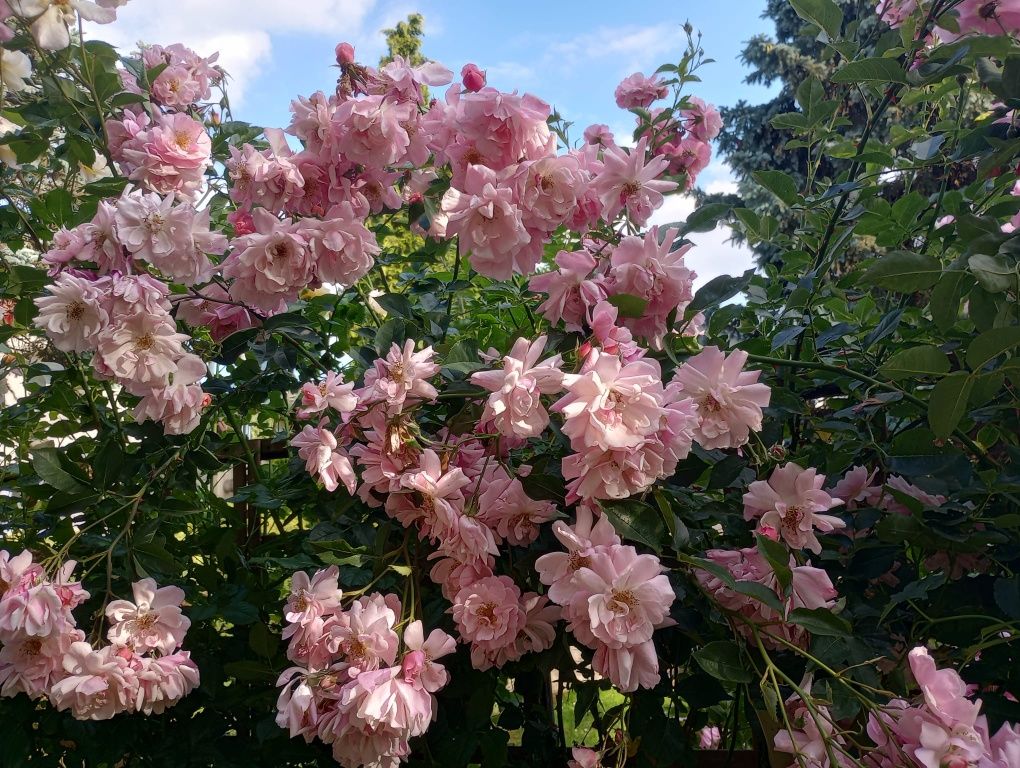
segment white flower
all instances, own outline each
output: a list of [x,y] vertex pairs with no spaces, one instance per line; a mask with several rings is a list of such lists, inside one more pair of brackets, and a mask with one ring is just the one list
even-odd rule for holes
[[[0,162],[14,169],[21,168],[17,160],[17,156],[9,144],[2,144],[0,147]],[[20,130],[20,126],[5,118],[0,117],[0,138],[8,134]]]
[[[77,23],[76,16],[98,23],[109,23],[115,20],[116,12],[113,7],[104,7],[88,0],[9,0],[9,5],[12,11],[21,16],[34,19],[31,24],[31,32],[39,46],[47,50],[62,50],[70,45],[70,27]],[[109,1],[101,4],[109,6]]]
[[32,71],[31,60],[24,52],[5,49],[0,49],[0,81],[5,89],[12,92],[22,91],[29,87],[27,81],[31,76]]

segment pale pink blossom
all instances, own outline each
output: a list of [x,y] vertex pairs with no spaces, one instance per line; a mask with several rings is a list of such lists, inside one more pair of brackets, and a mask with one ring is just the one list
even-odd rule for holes
[[327,491],[333,492],[342,484],[346,487],[349,493],[354,494],[357,487],[357,480],[351,460],[346,451],[339,443],[335,432],[325,427],[325,419],[316,427],[307,424],[289,443],[298,449],[298,456],[306,461],[306,469],[311,476],[321,482]]
[[184,354],[182,343],[188,339],[186,335],[177,332],[175,324],[167,318],[148,314],[135,314],[120,317],[117,324],[108,326],[98,335],[98,356],[103,365],[130,389],[143,390],[165,386],[170,383],[170,376],[177,371],[177,362]]
[[70,28],[76,28],[78,24],[78,17],[100,24],[108,24],[116,19],[116,9],[105,2],[96,3],[89,0],[7,0],[10,9],[20,16],[32,19],[30,30],[39,47],[49,51],[61,50],[68,47],[71,41]]
[[184,113],[157,115],[153,124],[123,144],[113,156],[121,162],[129,178],[160,194],[176,193],[185,197],[195,197],[200,191],[205,170],[210,166],[211,140],[201,123]]
[[444,470],[443,463],[436,451],[427,448],[421,454],[417,468],[406,471],[400,479],[400,486],[410,493],[391,493],[386,500],[386,512],[401,522],[406,527],[415,524],[424,537],[435,537],[445,533],[462,513],[464,502],[463,490],[470,481],[458,467],[449,467]]
[[698,176],[710,163],[712,154],[711,146],[707,142],[691,137],[684,137],[667,143],[658,150],[659,155],[668,159],[669,163],[668,172],[673,175],[686,175],[684,189],[688,190],[692,188]]
[[610,295],[625,294],[645,300],[646,304],[640,318],[624,318],[622,322],[636,334],[652,340],[659,346],[667,331],[668,318],[675,310],[682,318],[683,310],[693,297],[693,284],[696,274],[685,266],[684,255],[690,246],[673,247],[679,230],[672,228],[660,233],[657,227],[653,227],[643,238],[632,236],[624,237],[611,254],[607,291]]
[[477,668],[487,668],[490,662],[486,657],[514,643],[518,633],[526,624],[526,615],[520,605],[521,591],[508,576],[490,576],[464,588],[457,594],[450,610],[462,639],[472,644],[472,664]]
[[618,147],[607,147],[603,154],[604,168],[596,176],[593,183],[602,204],[604,219],[613,220],[624,208],[635,224],[642,225],[646,223],[654,210],[661,206],[664,200],[663,195],[676,189],[677,183],[659,179],[669,166],[669,161],[661,157],[646,158],[648,143],[647,137],[643,137],[638,143],[628,151]]
[[380,250],[374,233],[367,229],[362,221],[354,212],[351,203],[345,202],[330,208],[322,220],[306,219],[301,222],[301,232],[309,241],[315,257],[315,272],[320,281],[346,287],[352,286],[370,271]]
[[53,684],[64,676],[63,659],[73,643],[82,641],[86,638],[82,631],[68,627],[41,637],[18,633],[8,636],[0,646],[0,697],[12,697],[21,691],[33,699],[46,696]]
[[602,353],[595,350],[588,359],[585,373],[564,375],[563,383],[568,393],[552,406],[553,410],[562,414],[564,421],[562,429],[576,452],[592,447],[604,451],[637,448],[660,426],[662,396],[661,373],[655,360],[638,360],[625,364],[616,356]]
[[560,251],[555,258],[557,269],[534,275],[529,282],[529,290],[548,294],[547,299],[537,308],[550,323],[556,323],[562,320],[568,331],[580,331],[592,308],[605,297],[605,287],[590,276],[596,266],[596,259],[585,250],[574,251]]
[[132,413],[137,423],[142,423],[149,420],[160,422],[164,429],[164,434],[171,435],[187,434],[194,430],[200,422],[203,411],[211,403],[211,397],[204,392],[198,382],[207,375],[206,363],[196,355],[186,354],[176,362],[177,370],[170,375],[170,382],[165,386],[155,388],[145,393]]
[[[813,712],[798,699],[787,703],[788,717],[794,730],[780,729],[774,738],[775,750],[796,756],[794,763],[809,768],[849,768],[856,764],[851,758],[844,754],[846,747],[841,737],[835,731],[835,726],[825,706],[816,705]],[[835,757],[835,762],[830,760],[830,753]]]
[[438,559],[430,572],[430,580],[439,585],[445,599],[452,602],[460,590],[482,578],[493,576],[494,557],[489,557],[462,563],[451,557],[443,557]]
[[894,28],[900,27],[907,18],[914,14],[918,7],[917,0],[879,0],[876,10],[881,19]]
[[542,524],[554,518],[556,514],[556,506],[553,502],[532,499],[526,493],[520,480],[516,478],[505,477],[490,482],[480,496],[478,503],[480,520],[511,545],[524,546],[537,539]]
[[722,735],[719,726],[704,726],[699,732],[699,748],[703,750],[712,750],[719,749],[721,745]]
[[970,33],[993,36],[1014,35],[1020,33],[1020,5],[1014,0],[964,0],[956,9],[959,33],[936,27],[936,34],[944,41],[951,41]]
[[348,609],[337,616],[337,620],[330,628],[328,647],[331,653],[340,655],[349,667],[349,674],[354,675],[394,665],[400,640],[394,629],[399,619],[399,606],[376,593],[356,599]]
[[295,572],[291,581],[291,591],[284,608],[284,617],[289,623],[303,625],[323,616],[339,606],[342,595],[338,582],[339,570],[337,566],[331,566],[318,571],[310,578],[303,570]]
[[166,655],[179,648],[191,623],[181,610],[185,595],[179,587],[173,586],[158,587],[153,579],[145,578],[132,584],[134,602],[123,600],[112,601],[106,608],[106,615],[111,624],[107,637],[112,643],[129,647],[138,653],[154,650]]
[[158,657],[147,656],[142,658],[142,668],[136,672],[138,688],[133,710],[149,715],[162,713],[196,688],[200,682],[200,671],[186,650]]
[[453,653],[456,648],[456,639],[440,629],[433,629],[428,636],[424,637],[423,625],[419,619],[408,624],[403,634],[404,646],[410,654],[421,654],[420,658],[416,659],[415,680],[424,690],[434,693],[444,687],[449,680],[449,675],[442,665],[435,663],[438,659]]
[[400,490],[403,472],[417,464],[420,454],[420,448],[408,423],[407,417],[400,414],[391,417],[377,409],[371,409],[359,420],[364,432],[363,442],[354,445],[349,454],[357,459],[362,471],[362,481],[359,491],[359,497],[371,506],[381,506],[378,494],[385,495]]
[[547,122],[551,112],[549,105],[531,94],[502,93],[491,87],[485,87],[476,92],[459,93],[456,86],[448,90],[447,99],[454,102],[454,120],[459,137],[471,155],[477,156],[476,162],[498,171],[523,160],[535,160],[555,153],[555,141]]
[[717,137],[723,126],[721,115],[714,105],[708,104],[702,99],[696,96],[691,96],[687,98],[689,106],[681,110],[686,130],[698,140],[706,143]]
[[615,137],[607,124],[593,124],[584,129],[583,138],[587,144],[607,147],[615,145]]
[[320,383],[308,382],[303,385],[301,391],[301,406],[297,413],[298,418],[305,419],[329,409],[333,409],[346,419],[358,407],[358,397],[353,393],[354,383],[344,383],[342,373],[328,371],[324,379]]
[[833,497],[840,499],[845,503],[848,509],[854,509],[864,506],[877,506],[883,497],[883,489],[881,485],[872,485],[878,470],[873,470],[869,473],[866,467],[860,466],[853,466],[836,484],[830,492]]
[[430,401],[437,397],[438,391],[427,380],[439,373],[439,366],[433,361],[434,353],[431,346],[415,353],[415,340],[407,339],[402,348],[394,342],[385,358],[376,359],[372,368],[365,373],[365,387],[357,393],[363,403],[384,402],[391,412],[400,412],[405,406],[419,400]]
[[39,310],[33,322],[38,327],[44,330],[56,348],[66,352],[83,352],[95,349],[98,335],[109,323],[109,315],[103,305],[102,294],[93,282],[72,275],[65,272],[57,276],[44,295],[34,300]]
[[739,350],[727,355],[713,345],[688,360],[677,370],[674,381],[679,383],[684,394],[694,399],[697,404],[700,423],[695,431],[695,439],[704,448],[738,448],[747,442],[751,431],[760,431],[763,417],[762,410],[770,401],[770,388],[758,382],[760,371],[742,371],[748,353]]
[[622,499],[646,490],[658,479],[663,476],[664,456],[653,449],[650,441],[637,448],[630,448],[603,450],[594,448],[564,457],[561,467],[568,491],[567,503],[580,499]]
[[518,171],[519,197],[528,226],[551,232],[570,218],[576,209],[579,199],[585,195],[589,181],[589,175],[582,170],[578,159],[573,155],[549,156],[529,163],[521,164]]
[[252,327],[256,317],[243,306],[238,306],[227,290],[218,284],[213,283],[202,288],[201,292],[196,291],[194,296],[181,301],[177,305],[176,318],[194,328],[204,326],[208,328],[213,339],[220,342],[234,332]]
[[[783,590],[771,565],[755,547],[736,550],[710,550],[705,554],[709,560],[726,569],[736,581],[756,582],[777,594],[785,611],[780,613],[765,603],[745,594],[733,590],[723,581],[707,571],[695,571],[695,577],[708,594],[724,608],[739,614],[762,631],[762,642],[768,647],[781,649],[783,641],[806,647],[808,633],[802,628],[785,620],[785,612],[799,608],[833,610],[837,593],[825,571],[808,565],[797,565],[791,556],[791,587],[789,595]],[[741,635],[753,640],[752,629],[743,622],[735,622],[734,626]]]
[[948,668],[939,669],[925,647],[915,647],[908,655],[911,672],[922,692],[926,706],[948,729],[958,726],[973,727],[977,720],[982,702],[968,700],[968,686],[954,669]]
[[599,753],[587,747],[573,747],[571,753],[572,759],[568,761],[567,768],[602,768]]
[[590,565],[592,556],[598,549],[620,544],[620,540],[608,518],[604,516],[594,517],[590,507],[583,505],[577,507],[576,522],[572,527],[561,521],[556,521],[552,527],[553,533],[567,551],[563,552],[554,551],[542,555],[536,560],[535,567],[543,584],[547,585],[549,598],[561,605],[565,604],[576,589],[572,580],[577,571]]
[[118,654],[113,646],[106,646],[96,651],[86,642],[74,642],[70,647],[63,661],[66,676],[54,683],[49,692],[50,702],[59,711],[69,710],[77,720],[106,720],[133,707],[138,685],[137,675],[124,658]]
[[[947,497],[940,494],[931,494],[916,486],[899,476],[894,475],[887,478],[885,484],[887,488],[917,500],[925,509],[937,509],[946,503]],[[891,494],[887,494],[881,497],[880,505],[886,510],[897,514],[909,515],[911,511],[907,505],[899,501]]]
[[804,469],[795,463],[791,462],[775,469],[767,481],[753,481],[743,497],[745,521],[759,519],[758,529],[772,538],[781,538],[793,549],[808,549],[817,554],[821,552],[821,545],[815,534],[816,530],[827,533],[844,528],[846,524],[842,519],[824,513],[843,504],[842,500],[831,496],[822,488],[825,478],[813,468]]
[[[650,640],[654,629],[667,623],[669,609],[675,599],[675,595],[658,559],[652,555],[639,555],[633,547],[613,546],[606,551],[593,553],[590,558],[591,564],[578,570],[572,579],[577,591],[570,601],[574,605],[583,596],[589,630],[598,641],[612,648],[632,647]],[[579,620],[575,614],[570,616],[573,624]]]
[[281,221],[264,209],[256,209],[252,214],[257,232],[236,239],[232,244],[232,251],[222,265],[224,276],[235,280],[230,289],[230,295],[241,301],[268,312],[279,311],[308,285],[314,273],[315,263],[308,239],[302,232],[301,225],[293,223],[288,219]]
[[650,689],[655,687],[660,681],[658,659],[653,642],[649,640],[633,646],[616,648],[605,645],[598,645],[593,658],[593,667],[597,673],[609,679],[621,692],[628,693],[633,692],[640,688]]
[[648,77],[638,71],[630,75],[620,82],[614,93],[616,103],[621,109],[648,108],[654,101],[665,98],[669,92],[668,87],[655,75]]
[[522,210],[512,188],[491,168],[481,165],[468,165],[461,189],[453,186],[444,194],[441,207],[447,218],[446,231],[447,237],[457,235],[460,255],[469,257],[472,267],[482,275],[497,280],[509,280],[514,272],[525,274],[531,273],[541,257],[541,242],[532,237],[524,225]]
[[532,343],[521,337],[514,344],[509,354],[502,358],[502,370],[485,371],[472,374],[471,381],[492,393],[488,398],[481,419],[492,424],[501,433],[510,437],[528,438],[540,435],[549,423],[549,417],[540,397],[561,392],[563,376],[561,369],[562,361],[559,354],[539,361],[548,339],[543,335]]

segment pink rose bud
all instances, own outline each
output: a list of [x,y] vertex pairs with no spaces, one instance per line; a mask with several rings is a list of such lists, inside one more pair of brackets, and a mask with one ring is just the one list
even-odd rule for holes
[[341,42],[336,47],[335,52],[337,63],[341,66],[348,66],[354,63],[355,59],[355,49],[349,42]]
[[469,63],[463,66],[461,73],[463,85],[467,91],[476,92],[486,85],[486,77],[485,72],[481,70],[473,63]]
[[233,225],[235,232],[235,236],[243,236],[254,232],[255,228],[252,214],[247,210],[239,209],[232,212],[228,215],[228,221]]
[[410,683],[419,678],[426,665],[426,655],[420,650],[415,650],[405,655],[402,661],[401,666],[403,677],[406,683]]

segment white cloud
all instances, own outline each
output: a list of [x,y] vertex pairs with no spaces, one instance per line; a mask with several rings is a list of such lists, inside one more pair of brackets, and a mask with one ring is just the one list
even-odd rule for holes
[[304,33],[331,34],[337,37],[354,38],[361,34],[367,17],[377,0],[302,0],[298,2],[285,2],[281,0],[135,0],[119,10],[117,21],[104,27],[88,24],[86,34],[102,38],[123,49],[129,49],[139,42],[166,44],[180,42],[204,55],[220,51],[220,62],[232,77],[230,93],[235,107],[243,100],[246,89],[258,75],[261,68],[272,57],[272,34],[277,33]]
[[[695,244],[685,256],[685,263],[696,272],[695,289],[719,275],[738,275],[755,266],[754,253],[747,245],[730,242],[731,232],[729,227],[721,225],[711,231],[702,233],[693,233],[687,237]],[[649,224],[664,225],[685,220],[695,208],[695,201],[691,195],[679,195],[666,198],[664,205],[654,212]],[[735,191],[737,185],[726,164],[719,164],[708,171],[714,177],[703,188],[710,193]]]
[[547,61],[564,69],[572,69],[594,59],[612,57],[624,74],[639,70],[655,60],[662,54],[675,48],[678,30],[668,25],[656,26],[642,27],[604,27],[592,32],[582,34],[570,39],[553,43],[549,48],[545,57]]

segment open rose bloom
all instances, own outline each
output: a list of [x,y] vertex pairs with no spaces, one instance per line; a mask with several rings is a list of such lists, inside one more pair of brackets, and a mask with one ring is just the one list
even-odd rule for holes
[[98,646],[86,641],[85,632],[78,627],[73,610],[91,597],[79,582],[71,580],[76,563],[66,561],[55,574],[48,574],[27,549],[15,556],[0,549],[0,697],[10,697],[22,693],[34,699],[47,699],[57,710],[67,710],[78,720],[106,720],[122,713],[161,713],[199,686],[200,674],[188,651],[181,650],[191,621],[180,610],[185,594],[178,586],[159,587],[150,577],[132,584],[134,601],[113,600],[106,606],[107,643]]
[[[334,39],[321,53],[318,91],[294,94],[280,126],[249,126],[216,52],[159,39],[122,55],[91,36],[107,24],[156,13],[128,0],[0,0],[0,385],[0,541],[0,764],[11,730],[15,765],[181,765],[539,766],[667,768],[753,747],[776,768],[1020,768],[1020,408],[1020,0],[758,0],[779,23],[776,40],[756,36],[745,49],[757,82],[780,81],[764,109],[702,92],[700,33],[665,14],[648,28],[616,23],[607,3],[579,5],[564,40],[555,15],[507,7],[516,21],[541,24],[552,54],[533,57],[535,93],[516,87],[497,47],[448,65],[433,60],[417,14],[386,32],[389,56]],[[265,42],[307,27],[370,29],[356,11],[394,4],[159,2],[193,36],[261,60]],[[536,92],[584,48],[597,49],[619,80]],[[701,246],[729,232],[763,258],[741,276],[720,275],[722,251]],[[567,110],[573,97],[603,98],[610,111],[573,125]],[[715,153],[724,150],[738,185],[722,195]],[[704,13],[746,15],[754,3],[731,1]],[[649,58],[671,40],[682,42],[658,68]]]

